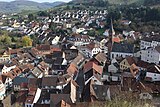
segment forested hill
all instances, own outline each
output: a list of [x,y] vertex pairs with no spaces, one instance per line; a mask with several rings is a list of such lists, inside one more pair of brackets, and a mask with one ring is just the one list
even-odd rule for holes
[[160,0],[73,0],[69,3],[80,4],[84,4],[88,5],[88,4],[92,5],[96,4],[96,5],[100,3],[104,3],[105,6],[106,4],[106,2],[110,4],[111,5],[129,5],[133,4],[140,5],[149,6],[160,5]]
[[37,11],[41,10],[45,10],[51,8],[55,6],[57,6],[64,3],[65,2],[61,2],[47,3],[48,2],[44,3],[39,3],[31,1],[25,0],[15,0],[17,1],[7,2],[0,2],[0,13],[9,13],[16,12],[20,12],[24,10]]

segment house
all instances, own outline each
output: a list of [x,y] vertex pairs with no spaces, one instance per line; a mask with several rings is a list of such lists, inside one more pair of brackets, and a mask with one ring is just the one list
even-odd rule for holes
[[108,66],[108,72],[115,73],[119,72],[119,67],[120,67],[118,63],[116,62],[114,63],[110,63],[112,64]]
[[27,90],[28,80],[27,78],[23,77],[17,77],[13,79],[13,87],[14,91],[16,91]]
[[150,47],[156,48],[155,47],[159,45],[160,45],[160,40],[159,35],[150,35],[149,37],[145,37],[141,40],[140,45],[140,49],[143,50],[141,49],[146,49]]
[[90,43],[91,41],[92,40],[88,37],[90,36],[84,35],[75,34],[73,35],[70,37],[69,37],[67,41],[70,43],[71,43],[75,46],[82,46]]
[[100,65],[104,67],[106,64],[108,60],[107,55],[104,53],[101,52],[99,53],[95,56],[93,57],[98,63]]
[[72,28],[72,31],[77,34],[81,33],[86,30],[85,28],[81,27],[77,28],[76,26]]
[[15,68],[16,66],[17,65],[7,64],[0,64],[0,72],[1,74],[8,73],[10,70]]
[[112,50],[110,54],[110,58],[113,59],[117,57],[121,57],[125,58],[127,56],[133,56],[134,52],[134,45],[125,43],[113,43]]
[[86,46],[85,54],[90,58],[102,51],[99,45],[95,43],[91,42],[93,43],[91,43],[87,45]]
[[108,86],[103,85],[99,85],[91,84],[90,88],[91,100],[92,102],[97,101],[102,101],[111,100],[110,97],[110,91]]
[[120,70],[122,70],[122,71],[127,69],[131,67],[133,63],[135,66],[136,62],[136,59],[135,61],[134,57],[127,56],[125,59],[120,62]]
[[42,78],[44,74],[43,73],[42,69],[38,67],[35,67],[33,71],[29,74],[28,78]]
[[6,94],[5,92],[6,92],[5,84],[3,82],[1,74],[0,77],[0,100],[3,100]]
[[35,48],[43,54],[43,55],[50,54],[51,50],[51,46],[50,45],[42,44],[40,45],[39,45]]
[[55,36],[57,37],[54,37],[52,41],[52,45],[57,45],[60,39],[60,36]]
[[68,94],[51,94],[50,97],[50,107],[71,107],[72,103],[71,98],[70,100],[70,95]]
[[90,61],[88,62],[85,64],[84,64],[83,68],[85,81],[86,81],[92,77],[93,76],[94,76],[98,79],[100,79],[102,75],[103,71],[103,70],[102,66],[100,66],[93,62]]
[[60,90],[62,90],[66,84],[66,80],[62,77],[54,76],[46,76],[48,77],[43,77],[42,80],[42,89],[47,89],[47,90],[51,89],[55,90],[56,93],[60,93]]
[[102,39],[100,42],[100,47],[102,51],[102,53],[104,53],[108,54],[108,47],[106,46],[107,40],[108,39]]
[[0,60],[1,64],[3,62],[8,62],[10,60],[10,56],[9,53],[3,50],[0,52]]
[[69,62],[74,59],[78,56],[78,50],[76,49],[64,49],[65,57],[68,62]]
[[55,62],[52,64],[52,70],[54,74],[59,74],[62,73],[60,74],[64,73],[65,68],[66,70],[67,64],[67,60],[64,58],[55,58],[57,59],[53,61]]
[[34,104],[37,103],[38,99],[40,98],[41,92],[42,90],[38,88],[36,89],[31,90],[33,89],[31,89],[29,90],[28,95],[25,102],[24,103],[25,107],[34,107]]
[[79,87],[79,85],[77,84],[78,83],[73,80],[71,80],[70,83],[71,84],[70,87],[71,91],[70,92],[70,98],[72,103],[76,103],[79,99],[78,91]]
[[13,79],[21,74],[21,70],[17,67],[13,69],[12,68],[10,72],[6,73],[5,73],[2,75],[6,77],[6,78],[4,82],[6,87],[6,89],[12,88],[13,83]]
[[142,50],[141,53],[141,60],[146,62],[151,63],[159,64],[160,60],[160,46],[155,46],[157,47],[153,48],[152,47],[145,50]]
[[151,65],[147,67],[146,76],[147,79],[148,77],[151,82],[157,81],[160,81],[160,69],[159,65]]

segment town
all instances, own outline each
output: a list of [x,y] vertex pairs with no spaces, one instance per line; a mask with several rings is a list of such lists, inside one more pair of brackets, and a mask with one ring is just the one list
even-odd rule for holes
[[[40,11],[39,16],[35,18],[33,14],[26,15],[24,19],[19,18],[12,18],[18,16],[18,14],[2,14],[0,18],[0,31],[1,29],[0,44],[1,48],[0,53],[0,98],[2,107],[93,107],[91,106],[104,107],[111,101],[125,99],[128,103],[127,99],[136,105],[143,101],[156,107],[160,106],[160,36],[159,32],[141,32],[133,30],[127,30],[119,31],[115,30],[115,22],[114,18],[108,16],[108,10],[103,9],[99,10],[94,10],[76,9],[71,11],[67,10],[59,10],[59,12],[48,10],[46,13],[50,13],[50,15],[43,15],[46,14]],[[124,26],[129,26],[132,22],[132,20],[122,19],[119,23]],[[124,102],[124,107],[128,107]],[[105,23],[107,19],[109,23]]]

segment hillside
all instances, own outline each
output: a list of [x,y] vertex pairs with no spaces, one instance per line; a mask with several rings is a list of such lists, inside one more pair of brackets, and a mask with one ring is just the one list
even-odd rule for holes
[[63,4],[63,2],[46,3],[39,3],[31,1],[23,0],[15,0],[17,1],[7,2],[0,2],[0,13],[6,13],[17,12],[21,12],[23,10],[33,10],[31,11],[35,10],[33,11],[45,10],[49,8],[51,8],[55,6],[57,6],[61,4]]
[[111,5],[120,5],[118,4],[123,5],[129,5],[134,4],[138,5],[151,6],[160,5],[160,0],[87,0],[88,1],[84,0],[72,0],[71,4],[72,3],[77,4],[78,3],[82,4],[86,3],[84,4],[89,3],[91,4],[97,2],[98,4],[99,1],[102,2],[106,2],[106,1]]

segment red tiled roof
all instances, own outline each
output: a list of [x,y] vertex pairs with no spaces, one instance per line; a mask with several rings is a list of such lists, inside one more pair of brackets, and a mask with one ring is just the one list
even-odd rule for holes
[[111,40],[114,42],[120,43],[120,41],[121,41],[119,37],[115,37]]
[[87,62],[84,66],[84,71],[85,73],[92,69],[93,69],[99,73],[102,74],[103,70],[104,69],[100,66],[99,66],[93,62],[89,62],[91,61]]
[[71,63],[68,69],[67,70],[68,74],[71,75],[77,73],[78,71],[77,67],[75,65]]

